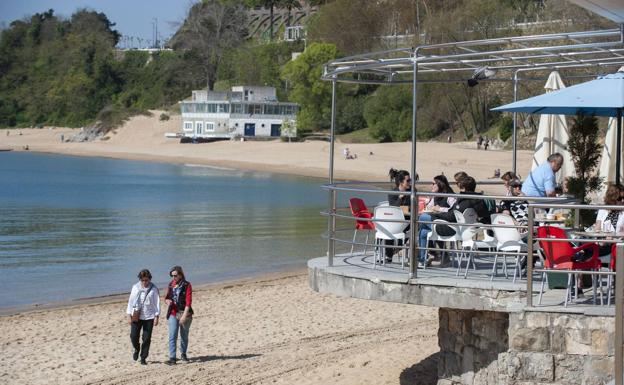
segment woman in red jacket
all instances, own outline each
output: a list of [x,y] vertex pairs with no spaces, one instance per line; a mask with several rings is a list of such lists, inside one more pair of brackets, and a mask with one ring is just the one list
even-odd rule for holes
[[170,271],[170,275],[173,279],[169,284],[167,293],[165,298],[165,302],[168,306],[167,317],[169,328],[169,359],[168,364],[172,365],[176,363],[176,352],[178,332],[181,340],[180,344],[181,360],[187,362],[188,360],[187,355],[188,339],[189,331],[192,320],[193,311],[191,306],[192,302],[192,288],[190,282],[186,281],[182,267],[178,266],[173,266]]

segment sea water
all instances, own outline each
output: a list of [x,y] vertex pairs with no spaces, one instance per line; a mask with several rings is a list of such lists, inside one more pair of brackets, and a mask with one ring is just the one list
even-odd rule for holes
[[0,308],[60,301],[125,292],[137,281],[136,274],[143,268],[151,269],[154,283],[162,287],[169,281],[168,270],[172,265],[182,265],[189,280],[196,285],[305,266],[305,260],[325,254],[325,243],[321,237],[327,222],[319,213],[327,202],[327,193],[320,189],[323,180],[191,165],[178,165],[136,161],[65,156],[19,152],[0,152],[0,272],[0,289],[3,294]]

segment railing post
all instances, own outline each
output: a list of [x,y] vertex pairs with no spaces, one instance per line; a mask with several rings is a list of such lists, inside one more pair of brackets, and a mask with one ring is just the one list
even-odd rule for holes
[[419,227],[417,222],[418,218],[418,198],[416,194],[416,168],[417,130],[417,86],[418,64],[417,60],[418,54],[418,48],[415,48],[413,55],[412,107],[412,132],[411,171],[411,177],[412,181],[411,186],[410,213],[410,246],[409,250],[410,258],[410,278],[416,278],[417,274],[418,252],[419,252],[418,243],[418,234]]
[[[513,120],[512,143],[512,169],[513,173],[517,175],[517,113],[513,112]],[[517,93],[518,73],[518,69],[514,72],[513,87],[513,92],[514,102],[518,101],[517,100]]]
[[335,230],[336,222],[335,218],[336,208],[336,191],[333,186],[334,180],[334,164],[335,142],[335,130],[336,108],[336,78],[334,77],[332,81],[332,94],[331,115],[330,138],[330,146],[329,157],[330,155],[329,174],[328,179],[331,187],[329,200],[328,239],[328,266],[333,266],[333,261],[335,254]]
[[[534,209],[529,206],[528,212],[528,216],[527,231],[528,231],[527,248],[527,307],[532,307],[533,299],[533,294],[532,289],[533,285],[532,280],[533,282],[533,242],[534,244],[533,237],[534,215]],[[521,269],[520,271],[520,277],[521,275]]]
[[618,243],[616,247],[616,263],[615,292],[615,360],[614,364],[615,372],[615,385],[624,385],[623,358],[623,331],[624,289],[624,243]]

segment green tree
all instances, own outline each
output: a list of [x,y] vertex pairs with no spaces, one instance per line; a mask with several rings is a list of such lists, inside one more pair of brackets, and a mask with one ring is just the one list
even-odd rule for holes
[[578,114],[575,118],[573,124],[570,128],[568,146],[575,169],[575,176],[569,178],[568,187],[571,193],[575,196],[583,203],[589,203],[588,196],[591,192],[597,191],[601,188],[602,178],[594,174],[596,167],[598,166],[601,154],[601,146],[598,141],[599,131],[597,119],[593,116]]
[[298,133],[320,129],[329,129],[331,120],[331,82],[321,80],[323,64],[337,57],[338,52],[336,46],[332,44],[313,43],[296,59],[291,61],[282,68],[282,78],[288,82],[291,90],[289,95],[289,99],[300,104],[300,110],[297,117],[297,125]]
[[242,0],[206,0],[192,6],[185,21],[180,29],[171,40],[172,47],[177,50],[191,50],[195,56],[199,58],[205,81],[208,89],[212,91],[217,80],[218,71],[226,52],[242,44],[247,34],[246,27],[247,16],[246,9]]
[[366,101],[363,114],[369,127],[371,128],[371,135],[381,142],[396,141],[403,141],[411,139],[412,125],[412,91],[410,86],[404,85],[398,85],[396,86],[389,86],[379,87],[375,93]]

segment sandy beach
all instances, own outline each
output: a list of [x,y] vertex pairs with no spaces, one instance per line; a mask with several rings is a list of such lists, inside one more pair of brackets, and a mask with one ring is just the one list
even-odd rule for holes
[[[180,144],[178,139],[168,139],[163,135],[168,132],[179,132],[181,128],[180,115],[173,115],[169,121],[159,121],[160,111],[152,111],[152,116],[136,116],[117,129],[107,135],[108,139],[82,143],[61,142],[61,134],[67,139],[77,133],[80,129],[54,128],[0,130],[0,149],[22,150],[27,144],[29,150],[81,156],[95,156],[179,163],[211,165],[221,167],[273,172],[324,178],[328,176],[330,144],[326,142],[314,141],[291,143],[279,141],[227,141],[198,144]],[[511,168],[512,152],[505,150],[477,150],[475,143],[461,142],[457,143],[419,142],[417,152],[417,171],[421,178],[429,179],[442,172],[448,176],[462,169],[479,180],[486,180],[492,176],[497,167],[503,172]],[[390,167],[410,169],[411,142],[375,144],[336,144],[335,178],[351,180],[386,181]],[[518,151],[518,172],[526,176],[530,168],[531,151]],[[347,146],[352,154],[357,154],[357,159],[347,160],[342,155],[343,148]]]
[[[0,378],[6,384],[160,384],[183,383],[222,384],[434,384],[437,371],[437,309],[316,294],[308,287],[307,274],[303,271],[232,283],[208,286],[196,292],[194,304],[197,313],[191,330],[190,363],[173,367],[166,366],[166,322],[155,328],[148,367],[143,367],[132,361],[127,320],[124,314],[126,299],[117,297],[84,304],[41,310],[22,311],[15,315],[0,316],[1,335]],[[61,135],[68,139],[80,130],[57,128],[0,130],[0,149],[24,150],[82,156],[95,156],[188,164],[196,164],[324,178],[328,175],[329,143],[317,141],[290,143],[279,141],[231,141],[201,144],[180,144],[178,140],[165,138],[165,132],[180,132],[180,116],[174,116],[166,122],[158,121],[159,111],[153,111],[153,116],[136,116],[102,140],[84,143],[61,142]],[[442,172],[448,176],[463,169],[479,180],[489,179],[497,167],[503,172],[511,168],[511,151],[477,150],[473,143],[428,143],[418,143],[418,172],[425,181]],[[411,143],[363,144],[337,144],[336,148],[335,176],[340,179],[377,181],[386,180],[390,167],[409,169]],[[518,154],[518,171],[527,174],[532,153],[521,150]],[[341,154],[346,146],[358,159],[346,160]]]
[[0,377],[5,384],[160,384],[183,383],[222,384],[435,384],[437,341],[437,309],[410,305],[344,298],[316,293],[309,289],[305,271],[211,286],[196,290],[193,306],[196,312],[190,332],[189,355],[191,362],[170,367],[164,363],[167,358],[166,323],[162,322],[154,329],[148,367],[132,361],[127,320],[124,313],[127,299],[123,298],[96,303],[0,317],[1,336]]

